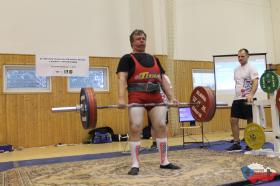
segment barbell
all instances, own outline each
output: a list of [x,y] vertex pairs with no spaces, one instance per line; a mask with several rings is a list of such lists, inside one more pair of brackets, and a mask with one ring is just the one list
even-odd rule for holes
[[[265,136],[265,132],[261,125],[256,123],[250,123],[245,127],[244,134],[244,138],[246,143],[251,149],[256,150],[260,149],[262,148],[266,141]],[[267,70],[261,77],[260,84],[263,91],[267,93],[273,93],[277,89],[276,93],[275,102],[279,113],[280,110],[280,90],[279,86],[280,86],[279,76],[274,72],[270,70]],[[276,139],[280,139],[280,135],[279,134],[275,136]]]
[[[263,91],[267,93],[274,93],[277,89],[275,101],[278,111],[280,111],[280,88],[279,90],[280,84],[280,79],[277,73],[272,69],[268,69],[261,75],[260,82],[260,86]],[[265,134],[264,130],[259,124],[255,123],[251,123],[246,126],[244,133],[244,138],[246,143],[251,149],[256,150],[261,149],[265,142]],[[277,139],[280,136],[276,136]]]
[[[167,103],[158,103],[136,104],[128,104],[123,106],[117,105],[97,106],[97,102],[95,97],[94,88],[81,88],[80,95],[80,104],[75,106],[67,107],[58,107],[52,108],[52,112],[64,112],[79,111],[82,125],[84,129],[91,129],[96,128],[97,120],[97,109],[120,108],[124,107],[128,108],[135,107],[146,107],[157,106],[178,107],[187,106],[191,108],[191,113],[194,119],[199,122],[206,122],[211,120],[215,114],[216,106],[215,94],[210,88],[206,87],[198,86],[192,92],[190,98],[190,102],[181,103],[177,104]],[[228,106],[221,103],[217,105],[224,106]]]

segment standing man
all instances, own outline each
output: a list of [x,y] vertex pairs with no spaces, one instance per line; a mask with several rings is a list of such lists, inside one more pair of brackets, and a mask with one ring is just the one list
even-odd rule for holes
[[235,95],[234,100],[232,104],[231,111],[231,120],[230,120],[232,132],[234,138],[234,142],[232,146],[227,149],[227,151],[241,151],[242,149],[240,145],[239,130],[239,119],[246,119],[248,123],[252,122],[253,117],[252,112],[252,106],[245,103],[253,103],[253,98],[257,90],[258,86],[258,73],[255,67],[248,63],[249,53],[248,49],[243,48],[238,51],[238,60],[240,64],[234,71],[235,89]]
[[[179,104],[173,95],[171,89],[172,87],[168,78],[165,74],[165,72],[157,58],[149,54],[145,53],[146,43],[146,33],[142,30],[134,30],[130,36],[130,42],[133,52],[129,54],[124,55],[120,60],[117,71],[118,78],[119,80],[118,101],[120,108],[125,107],[126,101],[125,93],[128,91],[128,104],[162,103],[163,99],[160,91],[162,89],[171,103]],[[143,127],[144,113],[147,108],[149,118],[150,118],[156,134],[156,140],[160,155],[160,168],[167,169],[179,169],[181,168],[169,162],[167,156],[167,145],[166,118],[167,106],[154,106],[152,107],[132,107],[128,108],[130,135],[130,146],[132,162],[132,166],[128,173],[130,175],[137,175],[139,171],[139,160],[140,138],[140,134]]]

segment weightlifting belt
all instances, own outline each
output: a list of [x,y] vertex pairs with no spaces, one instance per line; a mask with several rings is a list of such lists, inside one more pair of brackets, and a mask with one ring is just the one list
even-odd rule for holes
[[143,92],[153,93],[160,92],[160,90],[161,88],[159,83],[155,83],[149,82],[147,83],[128,83],[128,92],[138,91]]

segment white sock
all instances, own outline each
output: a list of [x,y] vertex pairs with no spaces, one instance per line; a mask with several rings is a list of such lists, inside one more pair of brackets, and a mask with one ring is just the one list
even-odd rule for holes
[[131,141],[133,142],[129,142],[130,146],[131,155],[132,163],[132,167],[138,167],[139,169],[139,157],[140,145],[140,141]]
[[158,138],[156,139],[158,150],[159,148],[160,158],[160,163],[161,165],[165,165],[169,164],[169,162],[167,156],[167,138]]

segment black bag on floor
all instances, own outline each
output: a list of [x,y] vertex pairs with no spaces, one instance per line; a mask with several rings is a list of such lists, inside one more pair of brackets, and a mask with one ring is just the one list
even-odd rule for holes
[[89,134],[90,135],[92,140],[91,140],[93,144],[95,140],[96,143],[105,143],[112,142],[112,136],[114,136],[114,133],[112,128],[110,127],[99,127],[101,128],[96,128],[90,131]]

